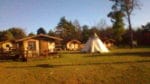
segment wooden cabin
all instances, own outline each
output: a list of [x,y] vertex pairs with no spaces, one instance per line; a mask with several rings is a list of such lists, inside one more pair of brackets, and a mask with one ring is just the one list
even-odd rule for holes
[[67,42],[66,46],[68,50],[79,50],[80,48],[81,42],[77,40],[72,40],[68,42]]
[[17,45],[17,47],[24,56],[25,57],[32,57],[41,56],[45,56],[49,54],[47,53],[51,53],[54,52],[56,44],[57,41],[61,41],[62,39],[57,37],[41,34],[39,34],[39,35],[28,37],[21,39],[20,39],[16,41]]

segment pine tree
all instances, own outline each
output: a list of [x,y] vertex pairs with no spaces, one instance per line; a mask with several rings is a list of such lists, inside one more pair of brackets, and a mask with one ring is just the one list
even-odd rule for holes
[[124,15],[124,14],[121,10],[114,8],[112,8],[113,12],[112,10],[108,15],[108,17],[110,17],[113,24],[113,28],[112,26],[113,30],[113,36],[117,43],[117,44],[121,42],[123,40],[122,37],[122,36],[124,33],[125,32],[123,19]]

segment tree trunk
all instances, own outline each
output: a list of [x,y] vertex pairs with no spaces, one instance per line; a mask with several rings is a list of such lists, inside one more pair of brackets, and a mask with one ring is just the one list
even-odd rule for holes
[[130,15],[131,14],[127,13],[128,18],[127,16],[128,20],[129,28],[130,35],[130,39],[129,42],[130,48],[133,48],[133,42],[132,44],[133,40],[133,34],[131,22]]

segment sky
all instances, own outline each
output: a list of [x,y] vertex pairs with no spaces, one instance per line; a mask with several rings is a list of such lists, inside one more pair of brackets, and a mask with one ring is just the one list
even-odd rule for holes
[[[112,2],[111,2],[108,0],[0,0],[0,31],[8,29],[8,28],[17,27],[24,29],[26,33],[30,33],[31,32],[36,33],[37,29],[41,27],[43,27],[47,32],[51,29],[53,30],[57,25],[59,22],[61,17],[65,16],[67,20],[71,21],[78,20],[81,26],[87,24],[85,25],[93,26],[97,25],[100,21],[105,21],[106,24],[111,26],[113,24],[110,22],[110,18],[107,17],[107,15],[111,10]],[[131,19],[133,27],[141,27],[139,26],[144,25],[148,22],[150,22],[150,12],[148,8],[150,8],[150,0],[140,0],[141,4],[141,9],[137,10],[135,10],[133,14]]]

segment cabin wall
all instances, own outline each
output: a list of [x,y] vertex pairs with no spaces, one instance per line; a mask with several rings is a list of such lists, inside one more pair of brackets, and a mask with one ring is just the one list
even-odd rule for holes
[[79,50],[80,48],[80,44],[78,43],[69,42],[68,44],[67,42],[67,49],[70,50]]
[[[46,55],[50,52],[54,52],[55,46],[55,42],[43,40],[34,39],[31,39],[23,41],[23,45],[24,55],[26,57],[34,57]],[[30,50],[29,46],[29,42],[35,42],[36,49],[34,50]]]
[[40,51],[40,55],[44,55],[44,56],[48,55],[48,53],[54,52],[55,46],[55,42],[53,41],[44,40],[40,40],[40,45],[39,43]]
[[48,42],[48,48],[49,52],[54,52],[55,46],[55,42]]
[[[25,57],[34,57],[39,56],[39,40],[34,39],[31,39],[23,41],[23,48]],[[30,48],[29,42],[35,42],[35,50],[31,49]]]

